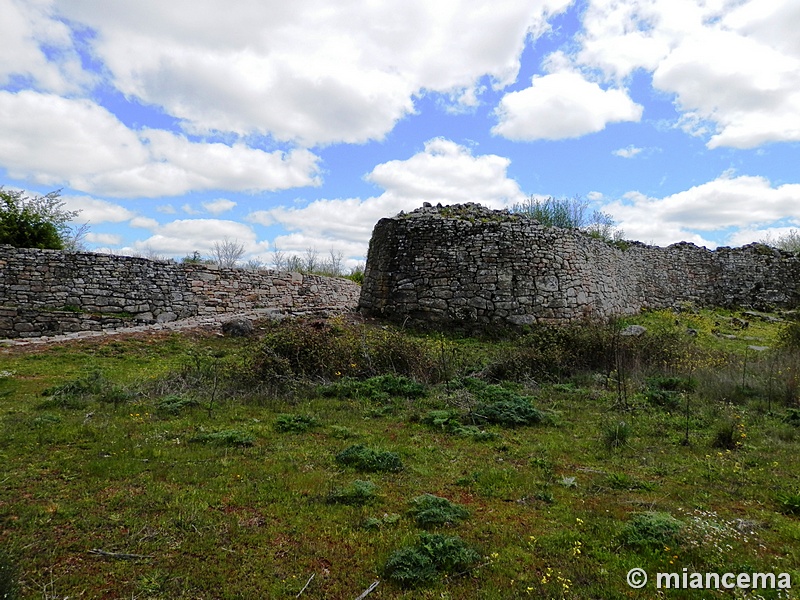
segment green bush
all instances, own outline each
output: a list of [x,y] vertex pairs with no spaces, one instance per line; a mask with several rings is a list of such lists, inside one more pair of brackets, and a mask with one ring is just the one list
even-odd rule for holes
[[646,386],[644,394],[647,401],[651,404],[671,409],[674,409],[680,406],[682,393],[693,392],[696,388],[696,381],[692,379],[681,377],[658,377],[651,377],[646,379]]
[[255,438],[252,434],[238,430],[224,430],[216,432],[204,433],[196,435],[189,439],[189,443],[198,443],[218,446],[241,447],[253,446]]
[[452,503],[448,499],[429,494],[425,494],[412,499],[410,513],[420,527],[428,527],[455,524],[469,518],[469,511],[462,506]]
[[683,523],[667,513],[654,511],[635,514],[622,530],[622,542],[629,546],[639,548],[656,548],[675,545],[683,527]]
[[0,189],[0,244],[7,244],[21,248],[62,249],[71,242],[68,222],[78,216],[79,211],[66,211],[57,191],[41,196],[27,197],[23,192]]
[[304,415],[282,414],[277,417],[273,428],[278,432],[285,433],[287,432],[300,433],[306,432],[314,428],[319,427],[320,423],[315,417]]
[[437,374],[435,350],[431,344],[390,328],[376,328],[335,319],[331,321],[289,319],[267,325],[267,330],[249,366],[249,373],[257,379],[281,382],[295,378],[330,381],[345,377],[366,378],[382,375],[399,375],[424,381],[431,380]]
[[473,549],[467,546],[460,537],[422,533],[417,544],[396,550],[388,559],[384,568],[384,573],[387,578],[401,587],[410,588],[431,583],[443,574],[455,574],[467,571],[479,561],[480,555]]
[[199,403],[196,399],[183,397],[176,395],[169,395],[162,398],[157,402],[156,407],[158,412],[175,416],[181,413],[184,409],[198,407]]
[[730,418],[726,418],[719,423],[714,433],[711,445],[713,448],[729,450],[735,450],[741,447],[742,442],[740,426],[740,422]]
[[403,469],[402,461],[396,453],[385,451],[379,451],[368,448],[362,445],[352,445],[335,456],[336,460],[340,465],[354,468],[358,471],[367,472],[397,472]]
[[428,393],[425,386],[407,377],[389,374],[372,377],[362,380],[346,377],[338,381],[321,387],[319,392],[325,397],[362,399],[374,401],[385,401],[392,397],[415,398],[423,397]]
[[679,366],[689,351],[696,348],[696,340],[687,337],[681,328],[666,328],[662,330],[649,330],[646,336],[619,336],[621,323],[601,324],[589,322],[564,326],[546,325],[534,325],[523,335],[515,339],[513,345],[507,345],[481,372],[482,377],[491,381],[526,381],[532,379],[538,381],[558,381],[582,373],[594,371],[609,373],[621,366],[630,371],[640,368],[662,369]]
[[472,425],[464,425],[462,422],[463,417],[459,411],[450,409],[432,410],[421,418],[421,422],[438,431],[453,435],[469,438],[475,441],[489,441],[497,439],[499,437],[496,433],[483,430],[476,426]]
[[348,486],[344,488],[338,488],[332,491],[328,494],[327,501],[332,504],[359,505],[363,505],[371,503],[377,500],[377,494],[378,486],[369,481],[356,480]]

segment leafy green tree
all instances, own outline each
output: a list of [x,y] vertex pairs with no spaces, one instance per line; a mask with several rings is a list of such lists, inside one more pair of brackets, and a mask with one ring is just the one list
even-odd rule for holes
[[9,244],[16,247],[50,249],[78,249],[81,238],[86,233],[86,226],[79,227],[74,231],[68,224],[81,212],[65,210],[64,203],[60,197],[60,191],[51,192],[43,196],[26,196],[23,191],[7,190],[0,187],[0,244]]

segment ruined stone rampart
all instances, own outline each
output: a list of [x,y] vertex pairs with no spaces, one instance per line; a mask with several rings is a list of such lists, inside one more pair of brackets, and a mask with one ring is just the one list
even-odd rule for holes
[[635,243],[614,245],[576,230],[549,228],[520,215],[486,209],[474,204],[422,208],[377,222],[371,239],[359,307],[364,314],[419,324],[521,325],[539,322],[564,323],[585,319],[601,319],[692,302],[700,306],[735,306],[759,308],[800,305],[800,258],[760,244],[711,251],[685,242],[664,248]]
[[168,263],[139,258],[89,253],[71,253],[53,250],[19,249],[0,245],[0,338],[33,337],[79,331],[111,329],[129,325],[172,321],[194,316],[268,308],[293,311],[353,309],[356,305],[360,289],[358,285],[346,279],[270,271],[222,268],[206,265]]

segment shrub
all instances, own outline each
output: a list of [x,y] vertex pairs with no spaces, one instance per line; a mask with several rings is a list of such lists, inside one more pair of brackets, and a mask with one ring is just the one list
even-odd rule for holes
[[696,381],[685,377],[651,377],[646,380],[645,398],[651,404],[672,409],[677,408],[680,404],[682,392],[693,392],[696,388]]
[[377,494],[378,486],[370,481],[357,480],[345,488],[339,488],[334,490],[328,494],[327,501],[333,504],[358,505],[363,505],[368,504],[377,500]]
[[727,418],[720,423],[716,429],[711,445],[716,449],[735,450],[741,447],[742,443],[742,435],[741,422],[730,418]]
[[800,516],[800,492],[786,492],[778,494],[777,500],[781,513],[797,516]]
[[56,191],[42,196],[27,197],[23,192],[0,189],[0,244],[9,244],[15,247],[25,248],[62,249],[66,246],[77,246],[86,229],[80,227],[75,234],[71,232],[68,223],[77,217],[80,211],[64,211],[64,202],[60,200],[60,192]]
[[195,399],[182,397],[177,395],[168,395],[158,401],[156,407],[159,412],[175,416],[179,414],[186,408],[193,408],[199,406],[199,402]]
[[47,388],[41,394],[51,399],[42,403],[41,407],[84,408],[90,400],[117,405],[133,400],[133,394],[129,391],[116,385],[105,378],[99,370],[92,370],[85,374],[60,385]]
[[547,414],[533,407],[530,401],[527,397],[520,396],[513,399],[505,400],[489,403],[479,403],[474,409],[473,414],[491,423],[512,427],[538,424],[544,422],[547,418]]
[[405,547],[395,551],[389,558],[384,568],[385,577],[402,587],[409,588],[431,583],[441,574],[456,574],[466,571],[478,562],[480,555],[473,549],[467,546],[460,537],[422,533],[416,545]]
[[675,545],[684,523],[666,513],[653,511],[635,514],[622,531],[622,541],[627,545],[640,548],[655,548]]
[[794,426],[800,426],[800,409],[796,408],[788,408],[785,413],[782,419],[784,422],[790,424]]
[[403,469],[402,461],[396,453],[385,451],[379,451],[368,448],[362,445],[352,445],[336,455],[336,461],[341,465],[354,468],[358,471],[367,472],[396,472]]
[[58,397],[77,397],[98,394],[103,390],[107,383],[101,372],[97,370],[93,370],[84,375],[69,381],[63,384],[45,389],[42,393],[43,396]]
[[346,377],[337,382],[321,387],[320,392],[323,396],[339,398],[350,398],[383,401],[393,397],[416,398],[423,397],[428,393],[425,386],[405,376],[387,374],[377,376],[362,380]]
[[610,488],[618,490],[652,490],[656,487],[653,483],[641,481],[624,473],[609,473],[605,481]]
[[466,425],[462,424],[462,417],[459,411],[455,410],[432,410],[422,417],[421,422],[436,430],[446,433],[470,438],[475,441],[489,441],[497,439],[499,437],[496,433],[483,430],[473,425]]
[[259,380],[282,381],[291,378],[334,380],[343,377],[366,378],[389,374],[429,381],[436,374],[436,360],[432,345],[393,329],[376,328],[358,324],[349,324],[338,320],[322,321],[288,319],[278,323],[271,323],[249,367],[250,373]]
[[240,430],[224,430],[216,432],[198,434],[189,439],[189,443],[199,443],[219,446],[242,447],[252,446],[255,442],[255,438],[252,434],[244,432]]
[[312,416],[302,415],[282,414],[277,417],[274,426],[275,430],[282,433],[288,432],[301,433],[308,431],[321,425],[318,420]]
[[429,494],[426,494],[412,499],[410,513],[414,518],[420,527],[428,527],[454,524],[469,518],[469,511],[462,506],[452,503],[448,499]]

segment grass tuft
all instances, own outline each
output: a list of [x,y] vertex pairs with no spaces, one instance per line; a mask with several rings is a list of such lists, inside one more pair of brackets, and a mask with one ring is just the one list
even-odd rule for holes
[[340,465],[353,468],[358,471],[365,472],[397,472],[403,470],[403,464],[398,454],[392,452],[376,450],[357,444],[349,447],[336,455],[336,460]]
[[209,444],[207,445],[234,447],[248,447],[253,445],[256,439],[252,434],[235,429],[231,430],[225,430],[214,432],[197,434],[189,439],[189,443]]

